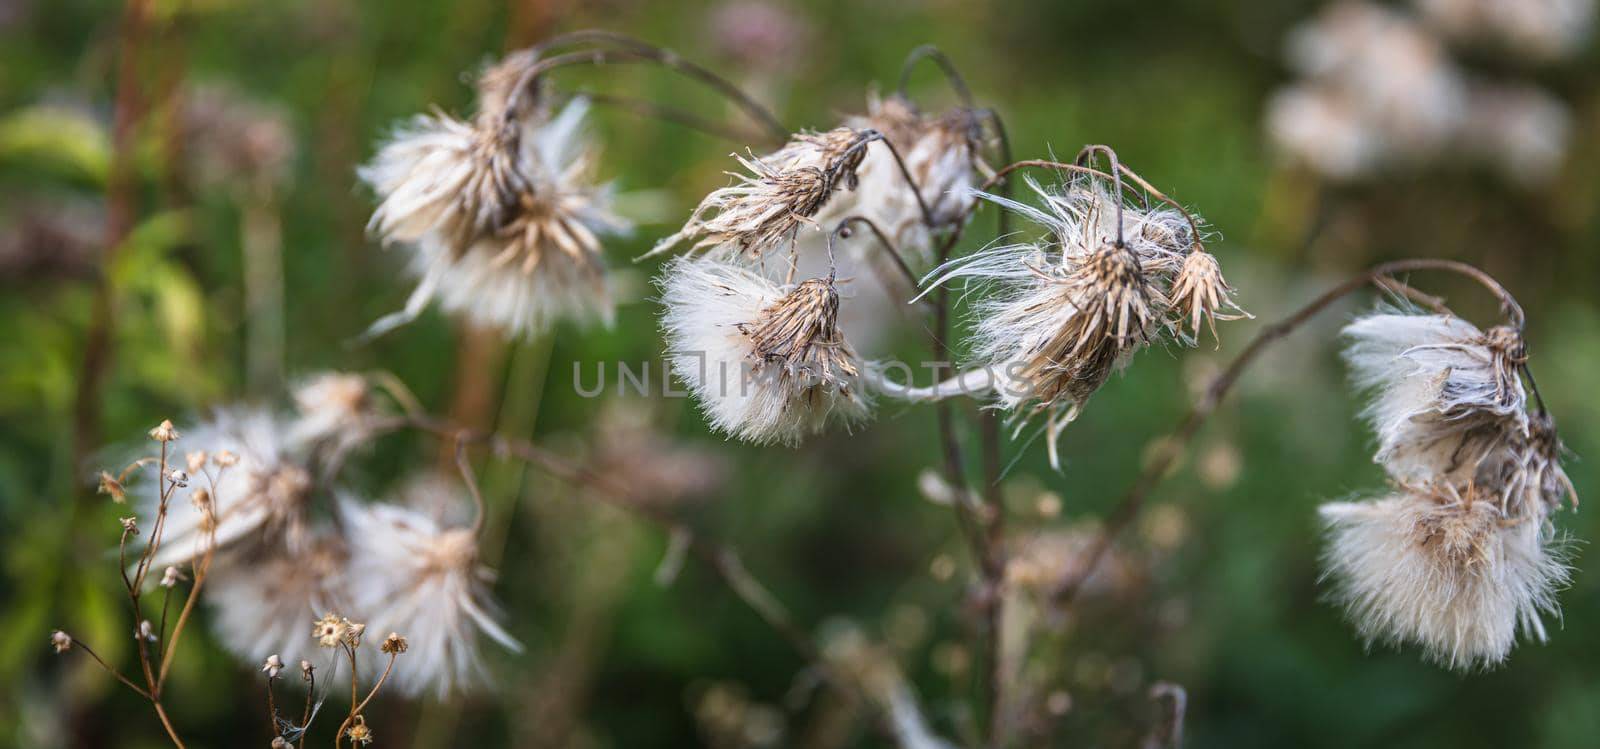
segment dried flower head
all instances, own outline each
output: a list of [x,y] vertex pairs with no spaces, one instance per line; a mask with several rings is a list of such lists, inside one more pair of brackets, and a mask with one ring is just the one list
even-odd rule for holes
[[335,648],[347,642],[350,626],[349,620],[332,612],[329,612],[313,622],[311,637],[317,640],[320,646],[326,648]]
[[203,451],[190,451],[185,454],[185,462],[187,473],[191,475],[199,475],[203,471],[208,459],[208,454]]
[[798,132],[783,148],[764,157],[734,156],[749,173],[732,174],[735,184],[713,191],[699,204],[681,230],[659,241],[646,257],[665,252],[687,240],[694,240],[691,250],[718,248],[753,258],[772,252],[794,252],[802,226],[821,230],[812,219],[840,189],[855,190],[858,182],[857,171],[866,155],[866,133],[844,127],[820,133]]
[[55,630],[51,636],[51,645],[56,654],[64,653],[72,648],[73,640],[70,635],[60,630]]
[[1541,615],[1557,613],[1554,591],[1566,583],[1569,573],[1559,552],[1551,552],[1551,531],[1539,518],[1506,519],[1495,500],[1470,487],[1463,491],[1447,485],[1417,486],[1375,501],[1325,504],[1320,511],[1332,534],[1325,560],[1337,594],[1365,639],[1421,646],[1430,658],[1454,670],[1493,666],[1503,661],[1514,645],[1518,631],[1542,641],[1547,637]]
[[[520,646],[496,621],[485,581],[492,575],[479,564],[477,540],[470,529],[442,527],[430,514],[401,505],[365,504],[346,498],[340,504],[341,517],[354,549],[348,569],[353,610],[362,611],[370,624],[380,630],[407,631],[406,645],[414,643],[416,656],[390,678],[398,690],[410,696],[429,691],[441,696],[470,686],[485,674],[478,641],[483,634],[510,650],[520,651]],[[438,507],[443,500],[450,510],[465,504],[457,489],[447,497],[419,495],[440,490],[441,484],[430,482],[413,485],[406,499],[421,506],[425,503]]]
[[[1053,190],[1028,182],[1045,206],[1041,209],[995,195],[979,195],[1048,229],[1048,235],[1036,241],[1000,245],[951,262],[931,273],[925,289],[961,280],[986,292],[975,306],[974,358],[994,375],[998,403],[1018,416],[1018,427],[1037,414],[1045,414],[1048,450],[1055,466],[1057,436],[1115,370],[1162,333],[1177,333],[1169,320],[1175,294],[1183,293],[1187,304],[1210,304],[1209,291],[1216,291],[1221,305],[1220,273],[1202,285],[1188,257],[1201,252],[1188,219],[1177,211],[1122,204],[1101,183],[1079,179]],[[1192,271],[1184,286],[1177,286],[1186,265]],[[1199,300],[1186,298],[1193,293],[1205,296]]]
[[385,639],[380,646],[380,652],[387,654],[398,654],[405,653],[409,647],[409,642],[405,637],[392,631]]
[[237,454],[227,449],[223,449],[216,452],[213,457],[213,461],[219,468],[228,468],[237,465],[239,458]]
[[373,739],[373,735],[363,715],[356,715],[351,726],[346,730],[345,735],[350,739],[352,744],[356,744],[367,745],[372,743]]
[[267,674],[269,679],[276,679],[284,668],[283,662],[278,654],[273,654],[266,659],[261,669],[261,671]]
[[147,620],[141,620],[134,634],[135,640],[142,640],[153,643],[158,641],[158,637],[152,624]]
[[1596,19],[1596,3],[1592,0],[1414,0],[1414,4],[1427,24],[1453,39],[1480,42],[1514,53],[1534,62],[1552,61],[1569,57],[1583,50],[1592,37]]
[[1514,436],[1528,433],[1524,392],[1516,367],[1527,357],[1519,333],[1505,326],[1483,331],[1464,321],[1450,316],[1379,313],[1359,318],[1343,330],[1350,342],[1344,353],[1358,386],[1373,393],[1366,415],[1378,437],[1377,459],[1397,480],[1427,481],[1450,474],[1472,479],[1484,462]]
[[758,274],[728,262],[709,258],[699,261],[681,259],[670,264],[660,282],[669,357],[675,374],[689,385],[714,428],[749,442],[793,445],[809,434],[820,432],[832,418],[848,422],[866,418],[871,406],[861,387],[861,361],[837,328],[838,297],[832,279],[810,279],[792,287],[780,287]]
[[129,516],[118,519],[121,525],[125,534],[134,536],[138,535],[137,516]]
[[149,436],[154,440],[160,442],[169,442],[177,440],[182,436],[176,429],[172,421],[168,420],[163,420],[159,425],[149,431]]
[[126,502],[126,491],[123,485],[114,477],[109,472],[101,471],[99,476],[97,493],[109,495],[114,502],[121,503]]
[[398,132],[361,175],[382,199],[369,227],[387,243],[402,243],[412,250],[410,270],[421,279],[405,310],[376,322],[367,333],[373,336],[413,319],[431,300],[473,321],[517,335],[543,331],[559,317],[610,322],[611,304],[602,261],[601,235],[625,233],[628,224],[610,211],[610,190],[593,182],[594,150],[581,129],[588,104],[576,98],[552,118],[537,90],[520,87],[536,57],[523,51],[488,69],[480,80],[480,111],[471,125],[441,114],[417,117],[411,130]]
[[1249,317],[1232,299],[1233,290],[1222,276],[1218,262],[1213,254],[1197,248],[1186,257],[1170,291],[1172,309],[1178,315],[1176,328],[1181,332],[1184,322],[1190,326],[1193,338],[1198,339],[1202,320],[1206,322],[1214,338],[1220,343],[1215,324],[1216,319],[1228,321]]
[[167,474],[167,479],[173,486],[181,488],[187,487],[189,478],[188,473],[181,469],[174,469]]
[[370,386],[365,377],[357,373],[322,372],[308,378],[293,388],[292,395],[297,415],[290,427],[292,443],[317,446],[326,449],[331,456],[341,456],[371,437],[377,416]]
[[[212,544],[220,550],[237,544],[276,540],[295,552],[301,550],[309,537],[307,506],[313,479],[288,440],[289,428],[279,417],[265,410],[224,409],[196,427],[191,436],[195,442],[216,449],[217,458],[237,455],[236,469],[221,472],[215,480],[215,492],[196,490],[189,505],[174,503],[169,506],[162,545],[153,563],[165,565],[186,562]],[[151,490],[141,498],[146,512],[154,513],[159,498]]]
[[281,736],[273,737],[268,749],[292,749],[293,745],[286,739]]

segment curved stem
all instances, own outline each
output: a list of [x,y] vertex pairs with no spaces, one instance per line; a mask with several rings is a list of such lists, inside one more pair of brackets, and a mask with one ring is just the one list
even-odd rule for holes
[[[525,71],[506,107],[506,116],[510,117],[517,110],[521,97],[531,91],[539,76],[558,68],[577,65],[600,65],[610,63],[653,63],[703,83],[732,102],[766,130],[778,142],[786,141],[791,133],[771,112],[728,80],[696,64],[684,59],[674,52],[633,38],[607,32],[581,32],[586,39],[603,39],[623,46],[615,49],[596,49],[565,53],[538,60]],[[577,33],[567,36],[572,39],[578,39]]]
[[367,706],[376,695],[383,684],[391,672],[397,656],[396,651],[389,653],[389,659],[383,672],[370,690],[368,694],[360,703],[354,711],[358,714]]
[[1097,144],[1089,144],[1083,148],[1075,159],[1074,163],[1085,165],[1093,162],[1095,153],[1102,153],[1106,155],[1110,163],[1115,197],[1117,225],[1117,234],[1116,245],[1119,249],[1125,246],[1124,237],[1124,196],[1121,178],[1121,166],[1116,152],[1108,146]]
[[966,82],[948,56],[936,46],[929,44],[916,47],[910,52],[902,65],[897,86],[897,93],[900,97],[910,99],[907,93],[910,76],[916,65],[923,60],[931,61],[941,69],[947,82],[965,109],[974,110],[974,99]]
[[758,140],[765,136],[755,137],[683,109],[662,105],[645,99],[590,92],[583,92],[578,95],[596,103],[617,108],[641,116],[668,122],[737,144],[743,144]]
[[852,236],[850,225],[857,223],[866,225],[876,237],[896,266],[909,283],[914,293],[919,283],[917,278],[898,249],[877,224],[867,217],[859,215],[851,215],[841,220],[830,235],[830,245],[833,238],[848,238]]
[[485,520],[485,504],[478,486],[476,478],[465,451],[467,435],[463,432],[456,435],[454,457],[456,466],[465,484],[474,503],[475,513],[471,528],[474,537],[478,536],[482,530]]
[[1157,447],[1141,472],[1124,493],[1105,522],[1077,575],[1064,583],[1055,593],[1056,602],[1063,607],[1069,604],[1094,572],[1113,541],[1136,517],[1149,494],[1174,467],[1202,426],[1249,366],[1273,343],[1287,337],[1338,300],[1371,284],[1388,290],[1392,274],[1425,270],[1455,273],[1478,281],[1499,298],[1507,315],[1521,327],[1521,308],[1503,286],[1482,271],[1468,264],[1447,260],[1411,259],[1383,263],[1330,289],[1286,318],[1263,329],[1212,382],[1175,428],[1155,443]]

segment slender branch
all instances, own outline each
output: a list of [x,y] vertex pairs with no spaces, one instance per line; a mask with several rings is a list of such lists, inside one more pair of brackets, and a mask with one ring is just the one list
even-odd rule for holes
[[[880,132],[875,130],[868,130],[872,135],[864,141],[861,145],[874,140],[881,141],[889,150],[908,188],[914,196],[924,223],[930,231],[934,230],[937,226],[930,210],[909,170],[896,146],[884,135]],[[840,159],[840,164],[845,160]]]
[[864,224],[876,237],[902,275],[910,284],[913,291],[917,289],[919,280],[911,269],[898,249],[877,224],[869,218],[861,215],[852,215],[845,218],[838,223],[832,233],[832,237],[844,239],[852,236],[851,224]]
[[916,65],[925,60],[933,62],[940,68],[948,84],[966,110],[975,109],[973,96],[966,82],[948,56],[935,45],[920,45],[909,53],[901,68],[897,88],[898,96],[909,99],[908,93],[909,79]]
[[1213,381],[1180,422],[1169,434],[1156,442],[1157,448],[1143,470],[1124,493],[1105,522],[1077,575],[1067,581],[1055,591],[1056,602],[1064,607],[1069,604],[1094,572],[1113,541],[1137,516],[1149,494],[1173,468],[1208,417],[1213,413],[1247,368],[1273,343],[1287,337],[1338,300],[1369,285],[1385,289],[1398,282],[1390,278],[1393,274],[1414,271],[1441,271],[1465,276],[1480,283],[1500,300],[1504,312],[1519,329],[1523,320],[1521,307],[1504,287],[1481,270],[1467,264],[1449,260],[1411,259],[1380,264],[1334,287],[1284,319],[1264,328]]
[[645,99],[592,92],[585,92],[578,95],[596,103],[617,108],[641,116],[665,121],[738,144],[744,144],[760,140],[767,136],[747,133],[684,109],[662,105]]
[[388,661],[383,672],[370,690],[366,696],[356,708],[354,712],[358,714],[367,706],[376,695],[390,674],[393,666],[399,652],[390,652]]
[[146,699],[151,699],[150,693],[138,685],[102,659],[99,655],[80,640],[73,638],[72,645],[76,648],[81,649],[85,652],[108,673]]
[[185,749],[185,745],[178,735],[165,710],[163,705],[159,699],[152,699],[152,703],[160,721],[168,733],[169,737],[174,743],[177,749]]
[[[515,89],[506,109],[507,118],[517,111],[520,97],[531,91],[534,84],[541,75],[559,68],[578,65],[602,65],[612,63],[653,63],[703,83],[732,102],[766,130],[778,142],[786,141],[791,133],[771,112],[729,81],[705,68],[684,59],[674,52],[633,38],[607,32],[583,32],[587,39],[603,40],[622,45],[615,49],[596,49],[565,53],[542,59],[530,65]],[[575,35],[567,35],[567,39],[578,39]]]

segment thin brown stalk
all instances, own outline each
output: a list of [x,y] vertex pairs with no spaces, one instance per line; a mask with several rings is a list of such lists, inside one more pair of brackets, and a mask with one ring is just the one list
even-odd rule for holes
[[143,688],[139,686],[106,662],[94,651],[82,642],[74,638],[72,644],[74,648],[81,649],[85,652],[108,673],[128,687],[146,699],[150,699],[150,694]]
[[1284,319],[1262,329],[1257,335],[1212,382],[1175,428],[1155,443],[1156,449],[1142,471],[1123,494],[1103,525],[1078,574],[1061,585],[1055,593],[1056,602],[1064,607],[1070,604],[1085,582],[1094,572],[1115,538],[1136,518],[1148,496],[1183,456],[1188,445],[1245,371],[1270,345],[1287,337],[1337,301],[1369,285],[1390,291],[1398,282],[1391,278],[1394,274],[1415,271],[1441,271],[1465,276],[1481,284],[1500,301],[1503,312],[1519,330],[1525,320],[1520,305],[1500,283],[1479,269],[1456,260],[1410,259],[1380,264],[1334,287]]

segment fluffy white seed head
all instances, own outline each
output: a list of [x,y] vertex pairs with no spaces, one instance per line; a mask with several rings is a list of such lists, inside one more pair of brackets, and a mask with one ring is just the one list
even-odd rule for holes
[[1592,37],[1596,16],[1595,0],[1413,0],[1427,24],[1455,39],[1486,42],[1534,61],[1547,61],[1561,59],[1580,51]]
[[[442,526],[434,515],[417,508],[427,504],[457,507],[465,503],[458,491],[439,482],[422,482],[410,488],[400,504],[367,504],[346,497],[340,501],[340,516],[352,550],[346,576],[350,607],[373,630],[404,632],[410,648],[406,658],[396,663],[391,680],[400,693],[415,696],[429,691],[441,697],[480,684],[486,674],[479,639],[486,636],[507,649],[520,652],[521,647],[496,620],[497,608],[490,597],[487,584],[493,574],[479,563],[477,540],[469,528]],[[380,654],[369,647],[363,653],[380,669]]]
[[1558,614],[1553,593],[1567,582],[1569,572],[1558,550],[1552,550],[1552,532],[1540,519],[1507,520],[1492,499],[1432,486],[1365,502],[1330,503],[1320,509],[1331,538],[1324,559],[1336,593],[1361,635],[1369,641],[1420,645],[1429,658],[1448,668],[1462,670],[1499,665],[1514,646],[1518,632],[1542,641],[1547,636],[1541,616]]
[[1356,385],[1371,392],[1372,399],[1365,413],[1378,439],[1377,459],[1396,480],[1427,481],[1448,476],[1464,481],[1474,478],[1493,453],[1528,431],[1524,391],[1515,367],[1525,356],[1520,335],[1505,326],[1485,332],[1465,321],[1450,316],[1379,313],[1359,318],[1343,330],[1350,342],[1344,352]]
[[871,407],[860,381],[861,361],[839,331],[836,322],[838,298],[831,279],[812,279],[791,287],[781,286],[742,266],[707,258],[700,260],[679,259],[669,265],[660,281],[669,360],[675,374],[689,386],[714,429],[756,444],[779,443],[793,446],[806,436],[822,431],[831,421],[853,422],[867,417]]
[[286,553],[279,548],[242,550],[218,556],[206,580],[204,598],[212,613],[212,629],[225,648],[244,663],[260,658],[262,653],[279,653],[294,659],[311,655],[316,646],[305,637],[305,623],[324,611],[343,608],[347,549],[337,535],[322,534],[312,539],[301,553]]

